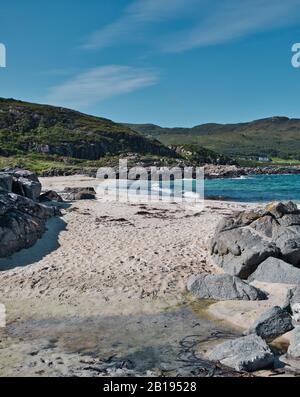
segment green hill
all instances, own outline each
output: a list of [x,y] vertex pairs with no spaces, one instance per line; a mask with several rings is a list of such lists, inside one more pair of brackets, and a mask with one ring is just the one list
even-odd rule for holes
[[131,128],[149,137],[151,136],[159,140],[166,145],[196,144],[219,153],[237,158],[238,157],[256,157],[263,156],[278,157],[284,159],[300,159],[300,119],[290,119],[286,117],[272,117],[251,122],[234,124],[205,124],[196,126],[192,128],[163,128],[159,126],[150,124],[137,125],[131,124],[126,124]]
[[175,153],[155,139],[150,140],[141,134],[132,130],[128,127],[111,121],[107,119],[87,115],[76,111],[52,106],[35,104],[9,99],[0,99],[0,166],[14,165],[31,167],[37,171],[60,166],[64,167],[85,166],[92,165],[97,166],[99,161],[128,153],[135,153],[140,156],[161,157],[173,157]]

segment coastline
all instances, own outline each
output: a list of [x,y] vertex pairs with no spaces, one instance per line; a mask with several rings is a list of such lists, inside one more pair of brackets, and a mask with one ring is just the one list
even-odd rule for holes
[[[242,176],[253,175],[300,174],[300,165],[264,165],[249,167],[227,164],[203,164],[200,166],[204,167],[205,179],[228,178],[237,178]],[[75,168],[70,170],[58,169],[53,169],[40,173],[41,179],[46,178],[65,177],[84,176],[88,178],[92,178],[96,176],[97,168]],[[139,165],[142,166],[150,173],[150,167],[142,163]],[[188,163],[181,166],[182,167],[194,165]],[[118,167],[113,166],[114,169],[118,170]],[[174,166],[179,166],[175,164]]]
[[[262,207],[257,203],[243,203],[226,201],[206,200],[203,211],[191,211],[183,203],[132,203],[100,200],[86,200],[76,201],[62,207],[61,227],[54,227],[48,222],[48,230],[35,246],[26,250],[26,262],[22,251],[3,261],[11,269],[0,271],[0,302],[5,304],[7,312],[7,327],[0,330],[2,340],[0,352],[0,376],[15,375],[26,376],[41,370],[40,376],[71,374],[99,376],[115,374],[107,372],[110,364],[105,361],[109,355],[116,355],[118,365],[128,352],[134,356],[135,369],[117,372],[124,376],[142,374],[165,376],[166,372],[159,367],[167,347],[172,353],[169,358],[170,362],[174,361],[182,340],[196,334],[199,338],[190,345],[201,355],[224,340],[238,336],[268,308],[281,303],[289,286],[256,285],[270,294],[268,301],[232,301],[210,302],[198,300],[187,294],[186,287],[187,281],[191,275],[203,272],[216,274],[222,271],[211,262],[208,250],[208,242],[221,218],[236,211]],[[44,190],[57,190],[59,194],[67,187],[97,187],[96,178],[78,175],[71,177],[41,178]],[[93,369],[100,356],[103,361],[103,371],[88,372],[80,360],[91,361]],[[138,368],[145,354],[147,358],[155,356],[148,367]],[[274,343],[286,344],[290,339],[288,333]],[[150,349],[151,353],[140,353],[141,346]],[[46,248],[52,241],[56,242],[50,250]],[[54,364],[48,367],[47,360]],[[156,366],[161,369],[152,371]],[[24,361],[24,365],[17,364]]]
[[[50,251],[36,257],[29,255],[38,245],[27,250],[27,257],[34,258],[24,266],[17,259],[22,257],[22,251],[12,256],[13,269],[0,271],[0,302],[6,305],[7,315],[7,327],[0,330],[2,340],[0,354],[0,376],[11,374],[27,375],[34,372],[34,364],[47,375],[55,373],[60,364],[51,356],[62,357],[68,374],[81,365],[76,345],[81,346],[84,352],[99,348],[96,335],[106,329],[103,335],[110,334],[110,326],[115,328],[117,323],[129,327],[128,336],[122,334],[106,341],[99,351],[101,357],[108,353],[132,351],[136,356],[136,348],[149,344],[149,349],[157,349],[156,344],[167,346],[158,329],[170,330],[169,338],[173,338],[172,349],[180,349],[180,340],[196,332],[201,335],[204,342],[209,341],[212,330],[218,329],[220,333],[236,335],[235,328],[203,311],[202,302],[194,302],[186,295],[186,282],[190,275],[199,272],[219,272],[207,259],[207,242],[221,217],[236,210],[247,208],[247,204],[207,201],[204,210],[200,212],[186,210],[182,204],[163,203],[151,205],[89,200],[73,202],[68,208],[62,209],[62,221],[66,226],[60,231],[50,228],[38,243],[42,247],[47,244],[51,233],[57,237],[57,245]],[[73,179],[69,177],[42,179],[44,190],[55,188],[61,191],[64,186],[92,186],[94,179],[78,176]],[[149,329],[139,343],[127,348],[127,337],[137,338],[140,328]],[[87,331],[84,324],[91,322],[92,342],[86,339]],[[54,364],[51,368],[37,360],[44,359],[50,355]],[[45,348],[52,340],[56,340],[54,348]],[[73,355],[70,364],[65,363],[70,351]],[[118,342],[121,350],[111,347]],[[126,325],[131,318],[135,326]],[[30,354],[34,351],[39,351],[37,357]],[[160,363],[161,352],[155,360]],[[134,362],[141,362],[138,354]],[[16,364],[24,359],[25,365]],[[177,330],[175,334],[171,331],[172,326]]]

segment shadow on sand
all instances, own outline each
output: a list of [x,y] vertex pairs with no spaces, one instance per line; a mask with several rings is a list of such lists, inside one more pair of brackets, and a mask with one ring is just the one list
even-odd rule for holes
[[58,240],[60,232],[67,229],[67,224],[63,219],[59,218],[52,218],[47,221],[46,226],[47,230],[39,240],[31,247],[27,249],[23,249],[9,257],[0,259],[0,272],[12,269],[18,267],[23,267],[39,261],[44,257],[49,254],[53,251],[59,248],[60,245]]

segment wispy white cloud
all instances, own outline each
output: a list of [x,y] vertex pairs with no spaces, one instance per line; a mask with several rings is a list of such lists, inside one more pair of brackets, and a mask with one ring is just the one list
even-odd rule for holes
[[156,70],[132,67],[121,65],[109,65],[90,69],[79,74],[57,86],[51,88],[45,100],[50,104],[75,108],[87,107],[105,99],[137,90],[143,87],[151,86],[158,82],[159,76]]
[[161,46],[164,51],[171,52],[178,52],[200,47],[223,43],[228,41],[259,32],[276,28],[286,25],[296,20],[296,11],[300,5],[300,0],[245,0],[241,1],[233,0],[224,0],[219,7],[217,7],[205,18],[201,18],[190,28],[169,35],[163,38]]
[[[96,49],[131,41],[144,40],[144,43],[155,43],[160,50],[168,52],[176,52],[183,51],[198,47],[222,43],[258,32],[282,26],[296,20],[300,0],[164,0],[133,0],[119,19],[95,32],[89,37],[84,46],[91,49]],[[179,29],[177,24],[165,22],[176,19],[182,21],[188,27],[184,29]],[[159,29],[155,29],[154,24],[162,24],[164,34]],[[150,34],[144,36],[145,30],[152,26]]]
[[142,34],[144,28],[153,23],[159,23],[171,18],[177,17],[183,13],[189,12],[187,7],[197,3],[202,2],[202,0],[134,0],[124,11],[122,15],[119,19],[95,32],[87,39],[84,45],[85,48],[92,49],[102,48],[125,41],[134,41],[138,40],[138,35]]

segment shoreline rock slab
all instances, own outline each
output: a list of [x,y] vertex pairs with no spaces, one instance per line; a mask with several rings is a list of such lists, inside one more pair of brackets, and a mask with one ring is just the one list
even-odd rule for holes
[[266,340],[272,340],[290,331],[294,328],[292,322],[292,318],[290,314],[285,310],[279,307],[280,306],[276,306],[266,311],[266,312],[261,315],[253,325],[249,329],[246,334],[255,334]]
[[238,371],[248,371],[250,372],[271,367],[274,362],[274,356],[267,344],[262,338],[254,334],[246,336],[236,339],[227,341],[219,345],[217,345],[209,355],[209,359],[213,361],[217,361],[226,366],[233,368]]
[[293,266],[287,263],[282,260],[277,258],[269,257],[259,265],[255,272],[250,276],[248,280],[251,281],[258,280],[256,281],[275,283],[296,284],[300,284],[300,269]]
[[222,300],[263,300],[267,298],[267,295],[262,291],[242,280],[237,277],[226,274],[222,274],[214,275],[206,273],[202,273],[200,274],[191,276],[187,284],[187,289],[199,298],[201,299]]
[[241,332],[246,332],[257,320],[265,312],[275,306],[282,306],[285,301],[288,292],[290,288],[290,286],[286,284],[276,284],[270,283],[257,282],[250,284],[268,293],[268,300],[256,301],[233,300],[227,301],[218,301],[210,305],[207,309],[207,313],[214,318],[223,321]]

